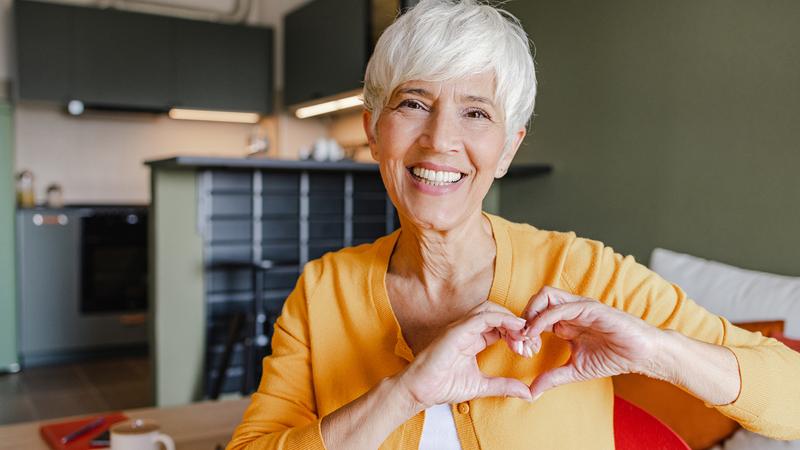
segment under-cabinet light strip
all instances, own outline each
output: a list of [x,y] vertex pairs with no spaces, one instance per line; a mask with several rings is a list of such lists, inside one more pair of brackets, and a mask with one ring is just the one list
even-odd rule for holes
[[259,113],[239,112],[219,111],[173,108],[169,112],[169,117],[173,119],[224,122],[247,123],[253,124],[258,122],[260,118]]
[[301,119],[311,117],[336,111],[363,105],[363,101],[359,94],[349,97],[347,97],[318,104],[298,108],[295,113],[296,117]]

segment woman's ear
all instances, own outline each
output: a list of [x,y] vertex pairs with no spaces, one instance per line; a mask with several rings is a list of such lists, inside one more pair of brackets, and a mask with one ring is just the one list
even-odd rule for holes
[[374,160],[378,161],[378,157],[376,140],[373,132],[371,126],[371,112],[365,109],[363,110],[362,117],[363,127],[365,132],[370,150],[371,155]]
[[513,159],[526,134],[526,129],[523,127],[515,133],[512,141],[504,151],[499,160],[495,175],[495,178],[501,178],[506,174]]

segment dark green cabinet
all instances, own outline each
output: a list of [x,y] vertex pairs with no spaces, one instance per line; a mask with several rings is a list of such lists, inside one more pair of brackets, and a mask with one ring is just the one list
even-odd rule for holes
[[74,96],[88,105],[122,105],[138,108],[165,109],[169,94],[170,49],[168,45],[170,32],[170,21],[166,17],[117,11],[88,8],[77,8],[75,12],[74,29],[75,36],[74,59]]
[[419,0],[313,0],[287,14],[284,19],[284,52],[285,56],[284,73],[284,104],[296,105],[338,95],[362,88],[366,65],[380,35],[394,20],[398,13],[416,5]]
[[273,34],[270,28],[212,23],[108,9],[69,6],[25,0],[15,0],[15,13],[17,75],[15,81],[17,99],[50,101],[61,103],[74,99],[83,101],[87,106],[118,109],[163,111],[175,107],[270,113],[272,109]]
[[16,97],[34,100],[52,100],[64,102],[73,97],[72,88],[72,77],[74,38],[73,31],[74,7],[25,1],[15,3],[14,15],[16,35],[17,73],[14,85]]
[[285,61],[284,70],[284,102],[288,105],[292,105],[347,92],[361,87],[367,60],[371,51],[369,19],[370,7],[368,0],[315,0],[287,14],[284,20],[284,31],[285,35],[284,48]]
[[172,79],[172,104],[179,107],[243,111],[270,111],[272,100],[272,50],[273,34],[271,29],[239,26],[177,19],[173,19],[171,29],[174,52]]

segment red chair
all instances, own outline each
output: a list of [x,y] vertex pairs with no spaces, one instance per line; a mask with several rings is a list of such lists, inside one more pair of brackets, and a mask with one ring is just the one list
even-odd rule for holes
[[616,450],[692,450],[683,439],[657,418],[631,403],[615,395],[614,412],[614,423],[615,445]]

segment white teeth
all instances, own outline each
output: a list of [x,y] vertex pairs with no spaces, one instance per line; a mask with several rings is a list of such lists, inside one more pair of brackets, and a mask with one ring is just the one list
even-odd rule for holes
[[422,179],[425,183],[433,185],[442,185],[451,183],[461,180],[462,174],[458,172],[436,171],[419,167],[413,167],[412,172],[414,175]]

